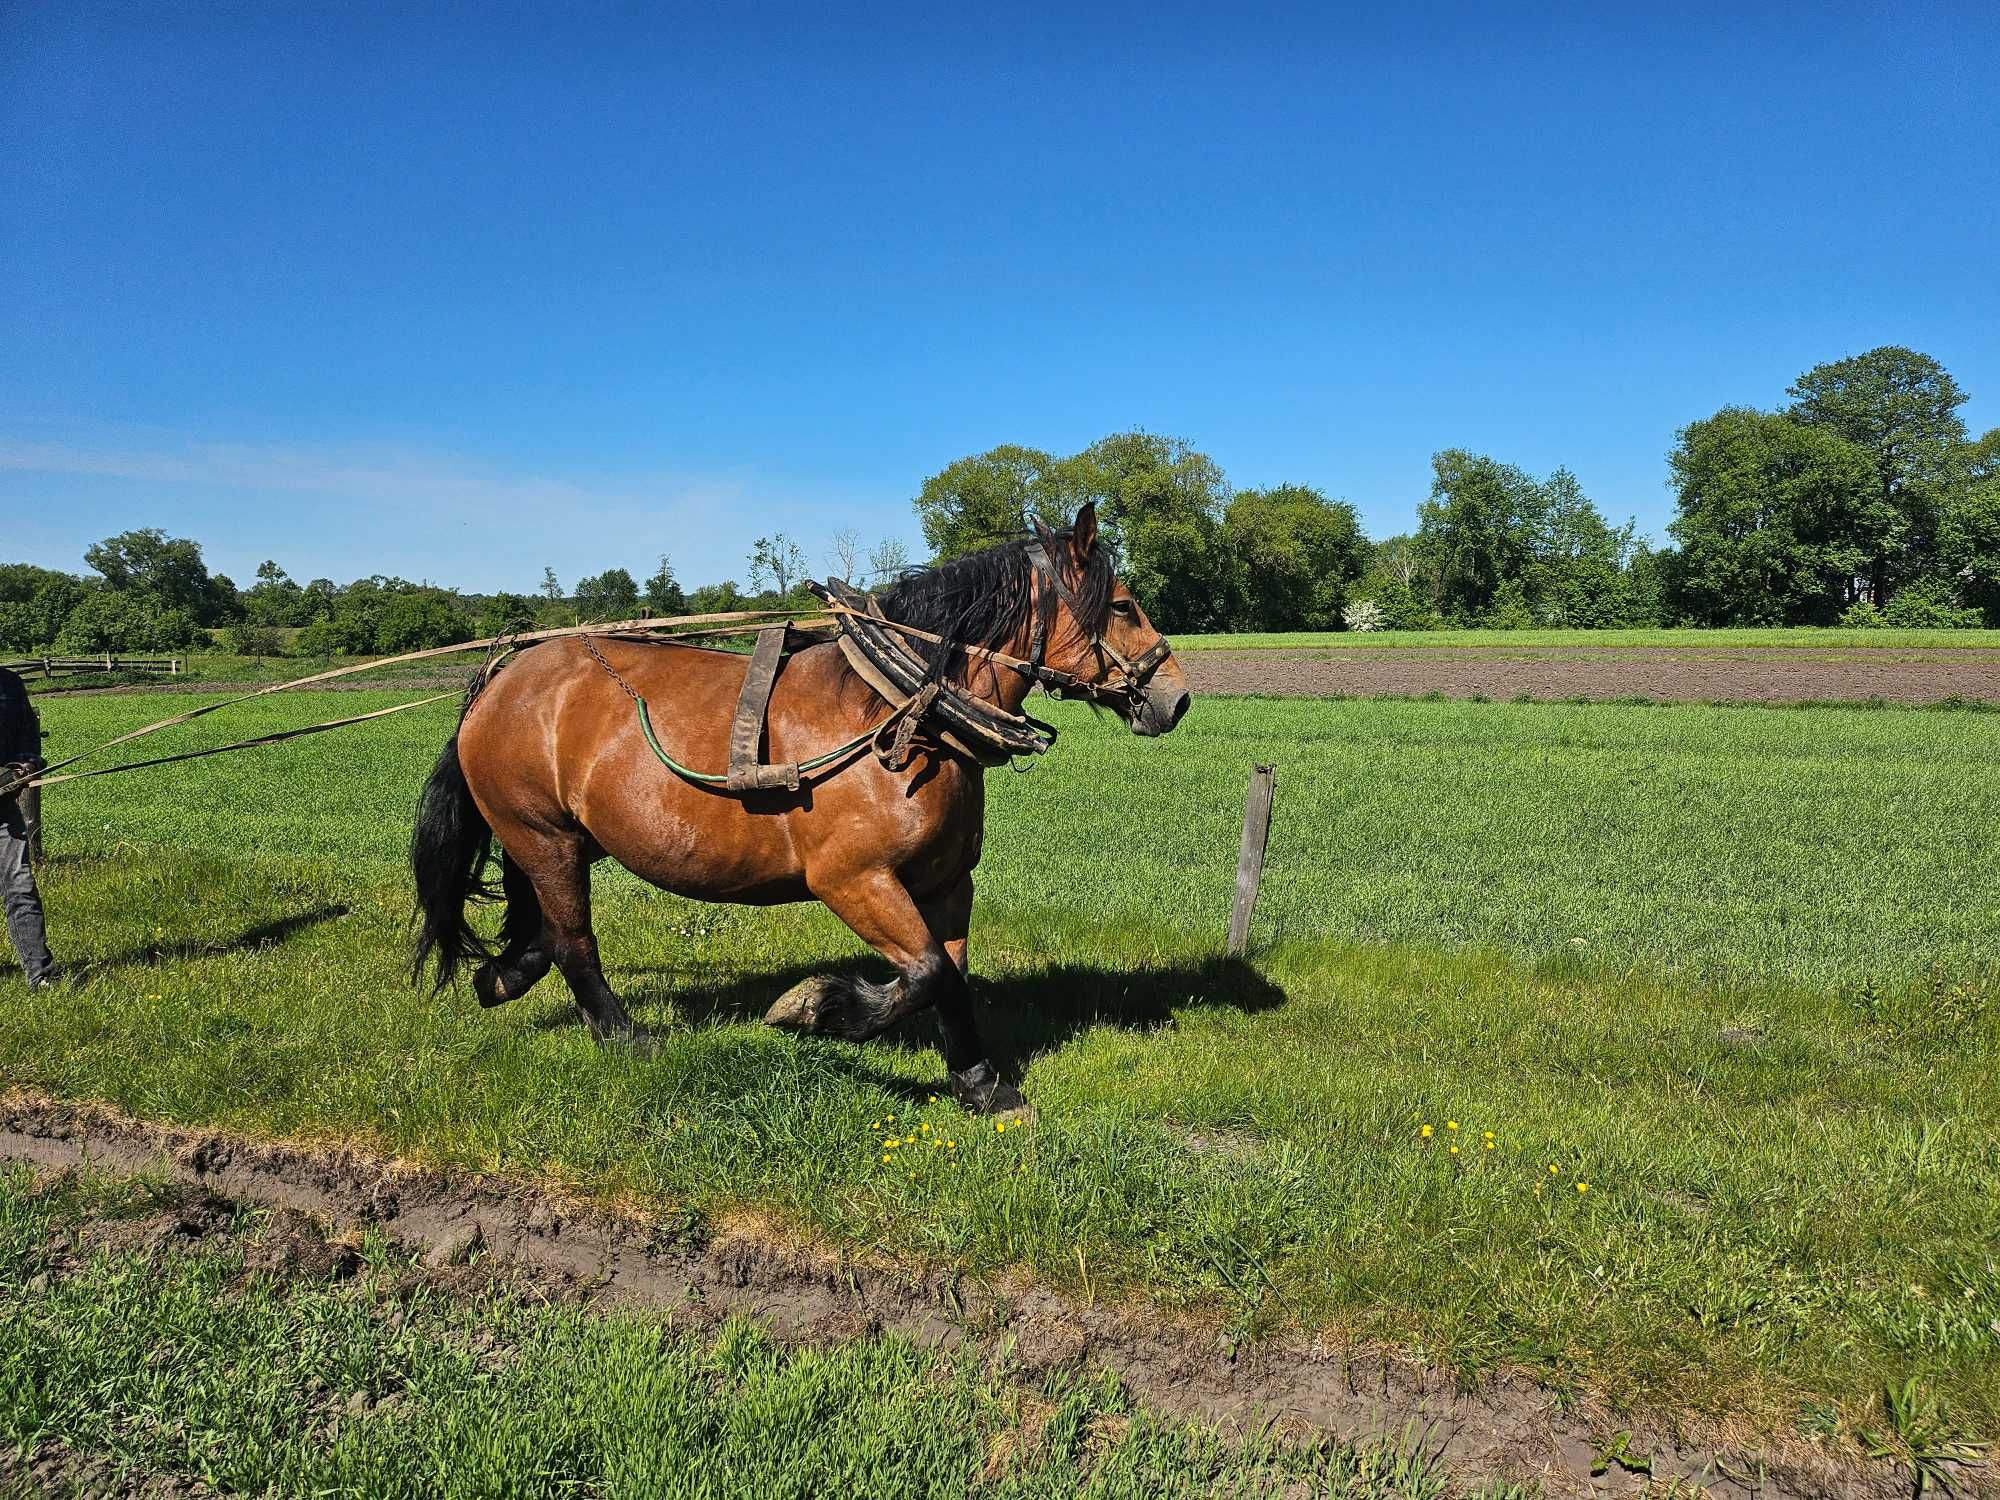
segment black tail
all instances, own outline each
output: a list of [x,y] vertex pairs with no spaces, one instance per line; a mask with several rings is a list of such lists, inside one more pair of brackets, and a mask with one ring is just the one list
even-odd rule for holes
[[482,874],[491,849],[491,832],[473,800],[459,761],[456,733],[444,747],[420,795],[411,845],[411,861],[418,901],[412,981],[421,985],[427,967],[435,962],[434,992],[447,987],[461,965],[491,958],[493,949],[474,932],[466,917],[467,902],[492,896]]

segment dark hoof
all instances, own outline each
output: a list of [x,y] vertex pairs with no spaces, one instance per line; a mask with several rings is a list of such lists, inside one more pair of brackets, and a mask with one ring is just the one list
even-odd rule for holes
[[491,1008],[507,1002],[514,997],[507,993],[494,964],[485,962],[475,971],[472,981],[472,989],[480,1005],[485,1008]]
[[967,1111],[975,1114],[1032,1119],[1035,1112],[1019,1091],[1001,1079],[989,1061],[982,1061],[965,1070],[950,1075],[949,1082],[953,1097]]

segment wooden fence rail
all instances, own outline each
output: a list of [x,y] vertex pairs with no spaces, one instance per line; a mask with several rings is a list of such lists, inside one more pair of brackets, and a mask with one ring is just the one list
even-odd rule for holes
[[0,667],[17,672],[40,672],[45,679],[61,675],[131,671],[165,675],[180,675],[184,665],[182,658],[134,658],[105,653],[100,656],[84,657],[57,657],[47,656],[0,663]]

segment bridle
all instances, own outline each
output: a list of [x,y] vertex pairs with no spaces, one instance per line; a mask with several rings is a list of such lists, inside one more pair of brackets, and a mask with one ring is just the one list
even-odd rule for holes
[[[892,770],[905,763],[919,722],[934,715],[945,743],[988,765],[1047,751],[1058,737],[1054,725],[989,704],[942,678],[943,662],[934,652],[927,658],[913,643],[955,650],[991,669],[1012,672],[1056,697],[1105,704],[1129,718],[1138,711],[1148,682],[1172,651],[1164,637],[1133,659],[1086,626],[1082,603],[1048,553],[1052,536],[1045,532],[1025,548],[1040,588],[1031,592],[1030,658],[971,643],[954,643],[933,632],[887,618],[875,597],[836,579],[806,585],[835,617],[838,643],[850,666],[895,709],[878,730],[895,734],[875,748]],[[1096,681],[1047,665],[1046,656],[1057,599],[1067,606],[1078,630],[1095,651],[1108,680]]]
[[[1077,628],[1097,655],[1101,667],[1108,663],[1105,682],[1093,682],[1045,665],[1048,630],[1054,611],[1042,609],[1040,601],[1034,601],[1027,675],[1040,683],[1054,697],[1094,701],[1121,700],[1128,708],[1137,703],[1154,673],[1171,654],[1171,645],[1163,635],[1137,658],[1127,658],[1100,632],[1089,632],[1080,600],[1049,555],[1048,544],[1055,538],[1040,526],[1037,538],[1028,542],[1025,549],[1035,571],[1067,608]],[[1119,674],[1111,681],[1111,669]]]

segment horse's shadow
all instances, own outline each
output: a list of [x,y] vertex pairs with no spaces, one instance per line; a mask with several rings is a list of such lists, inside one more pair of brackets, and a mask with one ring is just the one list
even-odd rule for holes
[[[1135,968],[1065,964],[989,977],[973,973],[972,986],[977,1018],[991,1058],[1004,1074],[1018,1078],[1029,1060],[1099,1026],[1143,1032],[1161,1028],[1185,1007],[1223,1005],[1248,1013],[1272,1009],[1287,1000],[1285,992],[1244,960],[1220,957]],[[625,998],[642,1024],[670,1017],[686,1025],[759,1022],[773,1001],[790,986],[813,975],[834,974],[881,979],[882,961],[857,957],[704,980],[676,968],[626,970]],[[839,1046],[840,1066],[895,1093],[922,1093],[924,1088],[868,1067],[862,1060],[870,1047],[928,1050],[936,1044],[936,1024],[931,1012],[920,1012],[860,1048]],[[572,1025],[575,1013],[566,1007],[538,1017],[539,1026]]]
[[87,979],[124,969],[149,967],[163,961],[195,959],[233,952],[252,951],[282,942],[295,933],[349,915],[349,908],[342,903],[322,902],[303,910],[252,925],[228,939],[216,940],[181,937],[138,945],[99,958],[82,960],[76,967],[79,977]]

